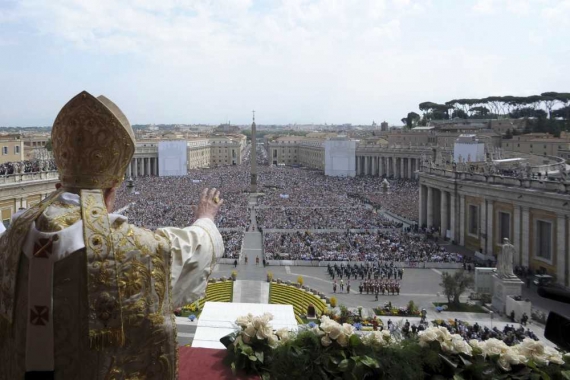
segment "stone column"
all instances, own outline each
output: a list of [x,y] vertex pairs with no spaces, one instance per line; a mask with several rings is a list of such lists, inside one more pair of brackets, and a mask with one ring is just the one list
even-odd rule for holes
[[563,215],[557,215],[557,233],[556,250],[557,254],[556,259],[556,266],[557,270],[556,277],[557,283],[567,286],[568,280],[566,277],[566,238],[566,217]]
[[426,214],[425,212],[426,208],[426,197],[425,192],[426,190],[424,185],[420,185],[419,188],[419,225],[420,227],[427,223]]
[[356,175],[359,175],[360,165],[359,156],[356,156]]
[[529,237],[530,229],[530,222],[529,207],[522,206],[522,232],[521,237],[522,265],[529,267],[529,256],[530,252],[529,247],[530,241]]
[[405,174],[405,170],[404,159],[402,156],[400,159],[400,178],[406,178]]
[[155,175],[158,176],[159,174],[158,158],[157,156],[154,160],[155,171]]
[[413,179],[412,168],[412,158],[407,158],[408,169],[407,178],[409,179]]
[[456,197],[454,193],[450,192],[450,230],[451,240],[456,241],[457,241],[456,234],[456,220],[457,222],[456,213]]
[[146,158],[146,162],[147,166],[146,171],[148,173],[146,173],[149,177],[152,173],[151,172],[151,158],[149,157],[150,158]]
[[392,166],[394,180],[398,178],[397,171],[397,159],[394,155],[392,158]]
[[374,156],[372,158],[372,176],[376,176],[377,170],[377,158],[378,157]]
[[133,162],[129,163],[126,173],[125,177],[128,179],[128,178],[132,176],[132,163]]
[[465,244],[465,233],[466,235],[465,226],[465,212],[466,214],[465,207],[466,207],[465,202],[465,195],[460,195],[460,214],[459,212],[460,220],[460,226],[459,233],[460,245],[464,246]]
[[492,201],[487,201],[487,211],[486,215],[487,223],[487,254],[494,254],[494,227],[493,229],[494,223],[493,224],[494,216],[494,210]]
[[427,189],[427,226],[428,228],[432,226],[433,224],[433,191],[432,187],[428,186]]
[[366,156],[364,157],[365,165],[364,163],[365,173],[363,174],[368,175],[370,174],[370,157]]
[[134,160],[134,175],[132,176],[137,177],[138,177],[138,160],[136,157]]
[[513,261],[514,265],[521,265],[522,263],[521,237],[521,211],[520,206],[516,205],[514,206],[513,221],[513,240],[512,244],[516,247],[517,255]]
[[447,230],[449,229],[448,216],[448,211],[447,192],[443,190],[440,191],[441,195],[441,232],[444,239],[447,235]]

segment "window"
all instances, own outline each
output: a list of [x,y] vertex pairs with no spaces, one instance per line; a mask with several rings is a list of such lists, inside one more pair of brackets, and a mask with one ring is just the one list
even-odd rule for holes
[[511,240],[510,231],[510,214],[505,212],[499,212],[498,215],[499,230],[498,239],[499,244],[503,244],[504,237],[510,240]]
[[478,206],[476,205],[469,205],[469,234],[476,235],[478,235]]
[[7,155],[8,153],[8,147],[6,146],[5,145],[2,149],[2,155]]
[[14,147],[14,154],[19,154],[20,152],[20,146],[18,145]]
[[550,261],[552,258],[552,223],[546,221],[538,220],[536,223],[536,240],[536,257],[544,259]]

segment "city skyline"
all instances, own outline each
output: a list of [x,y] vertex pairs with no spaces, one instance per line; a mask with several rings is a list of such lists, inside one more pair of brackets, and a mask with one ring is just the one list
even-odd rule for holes
[[561,44],[570,33],[570,2],[563,0],[479,0],[460,2],[397,0],[375,1],[263,1],[236,0],[211,4],[198,1],[126,2],[102,1],[88,3],[77,0],[50,2],[25,0],[1,2],[0,7],[0,51],[7,59],[0,61],[0,126],[45,126],[51,124],[64,101],[83,90],[107,96],[120,104],[132,124],[219,124],[229,120],[238,125],[248,125],[251,109],[258,110],[261,125],[318,124],[339,124],[368,125],[386,120],[392,125],[401,125],[401,118],[411,111],[419,112],[418,103],[425,101],[443,102],[455,98],[474,98],[495,95],[530,95],[548,91],[568,91],[570,80],[566,74],[570,51]]

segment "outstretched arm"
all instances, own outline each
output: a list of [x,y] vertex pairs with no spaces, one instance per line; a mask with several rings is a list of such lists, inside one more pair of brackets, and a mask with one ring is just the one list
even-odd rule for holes
[[172,295],[173,306],[178,307],[196,301],[204,294],[209,276],[218,258],[223,255],[224,247],[222,238],[215,224],[214,219],[224,201],[219,199],[220,193],[215,188],[211,189],[205,188],[202,193],[200,201],[196,208],[197,219],[190,227],[182,228],[171,227],[159,229],[157,233],[167,237],[171,243],[172,265],[171,269]]

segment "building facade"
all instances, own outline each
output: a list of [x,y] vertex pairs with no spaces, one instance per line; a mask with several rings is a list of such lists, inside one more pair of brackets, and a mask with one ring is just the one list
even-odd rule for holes
[[24,142],[23,137],[19,134],[6,134],[4,135],[0,135],[0,164],[8,162],[18,162],[24,160]]
[[541,181],[537,180],[459,172],[443,169],[424,168],[420,175],[420,189],[419,221],[422,226],[439,228],[442,233],[459,244],[478,252],[496,256],[500,253],[503,238],[508,238],[518,251],[513,264],[528,267],[536,271],[540,270],[555,277],[557,282],[566,287],[570,286],[569,275],[570,268],[569,249],[570,223],[570,183],[555,181]]

